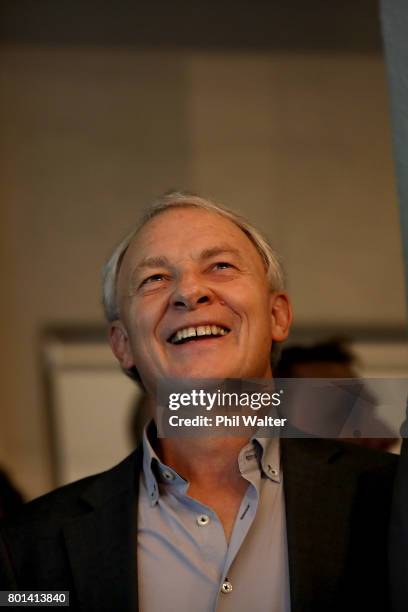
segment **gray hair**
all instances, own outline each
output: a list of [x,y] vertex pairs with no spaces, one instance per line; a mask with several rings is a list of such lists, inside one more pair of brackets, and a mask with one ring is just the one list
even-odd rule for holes
[[164,195],[157,200],[148,208],[135,229],[120,242],[105,265],[102,272],[102,282],[103,288],[102,301],[106,318],[109,323],[119,319],[120,315],[117,297],[117,280],[123,258],[131,242],[144,225],[153,218],[170,209],[177,207],[194,207],[218,214],[231,221],[244,232],[254,245],[262,258],[267,274],[270,290],[283,290],[285,285],[284,274],[280,261],[267,240],[254,226],[242,216],[217,203],[205,198],[192,194],[181,192],[172,192]]

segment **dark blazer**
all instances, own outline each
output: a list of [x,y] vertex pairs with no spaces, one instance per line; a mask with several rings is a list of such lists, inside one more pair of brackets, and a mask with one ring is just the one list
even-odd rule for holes
[[392,608],[393,612],[407,612],[408,608],[408,438],[408,422],[405,421],[404,428],[401,433],[405,436],[402,444],[400,461],[395,482],[390,532],[390,573],[392,592]]
[[[391,455],[329,440],[289,439],[281,441],[287,525],[292,612],[371,611],[385,612],[389,609],[386,546],[392,482],[397,458]],[[0,589],[70,590],[71,610],[85,612],[134,612],[137,608],[136,534],[138,484],[142,453],[138,450],[113,469],[66,486],[28,504],[20,516],[2,527],[0,541]]]
[[14,514],[18,511],[23,502],[23,498],[19,492],[15,487],[5,472],[0,469],[0,519],[1,519]]

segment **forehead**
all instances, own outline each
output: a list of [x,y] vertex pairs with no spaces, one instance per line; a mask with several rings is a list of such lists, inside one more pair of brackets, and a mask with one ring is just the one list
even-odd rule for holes
[[203,251],[220,247],[238,251],[247,263],[251,262],[257,267],[265,270],[262,258],[254,244],[242,230],[232,221],[218,213],[195,207],[186,207],[171,208],[159,214],[146,223],[139,231],[131,242],[125,255],[123,265],[129,265],[134,266],[147,257],[162,256],[175,260],[187,257],[198,258]]

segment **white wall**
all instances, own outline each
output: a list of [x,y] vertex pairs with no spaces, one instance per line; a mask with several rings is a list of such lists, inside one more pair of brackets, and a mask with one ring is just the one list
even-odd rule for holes
[[28,496],[38,495],[52,486],[46,411],[39,358],[40,329],[52,323],[101,322],[99,299],[99,269],[110,248],[133,223],[141,207],[157,193],[176,187],[199,190],[243,211],[268,234],[285,261],[298,324],[395,325],[404,323],[403,281],[397,207],[390,150],[386,86],[382,59],[367,55],[306,55],[170,51],[157,52],[128,49],[10,46],[4,48],[0,64],[2,138],[0,156],[3,179],[0,185],[3,298],[0,305],[3,348],[0,354],[1,391],[0,462],[7,467]]

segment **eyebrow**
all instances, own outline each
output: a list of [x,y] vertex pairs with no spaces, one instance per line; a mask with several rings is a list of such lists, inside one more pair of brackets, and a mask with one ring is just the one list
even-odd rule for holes
[[[157,256],[144,257],[139,264],[133,269],[132,274],[133,275],[144,269],[148,269],[164,267],[170,267],[171,265],[169,259],[164,255]],[[239,250],[228,245],[221,245],[205,249],[198,255],[198,260],[205,260],[223,254],[231,254],[242,260]]]
[[143,258],[141,262],[134,268],[133,273],[134,273],[142,269],[148,268],[167,267],[171,265],[167,257],[163,255],[158,256],[152,256]]
[[209,248],[202,251],[199,258],[202,260],[209,259],[216,256],[224,254],[231,254],[235,256],[239,259],[242,260],[239,250],[235,248],[228,245],[220,245],[215,247]]

